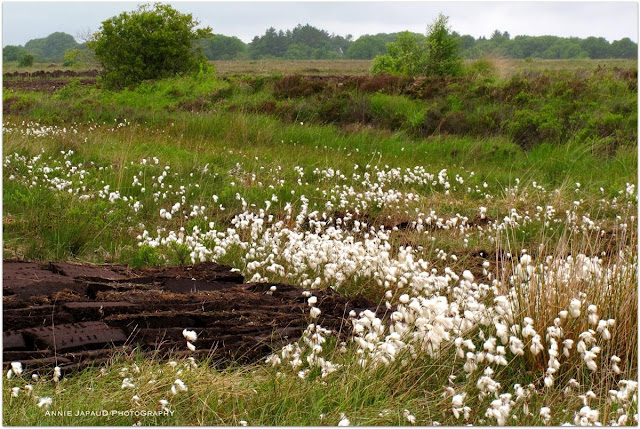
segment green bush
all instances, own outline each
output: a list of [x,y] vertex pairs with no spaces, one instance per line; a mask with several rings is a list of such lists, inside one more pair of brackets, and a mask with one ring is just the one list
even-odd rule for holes
[[473,78],[493,78],[497,77],[498,73],[497,68],[495,64],[491,59],[487,58],[481,58],[472,62],[466,69],[466,74]]
[[77,65],[81,63],[82,56],[82,51],[79,49],[74,49],[67,51],[64,55],[64,61],[62,65],[65,67],[71,67]]
[[24,54],[20,57],[19,62],[19,66],[22,67],[29,67],[33,65],[34,61],[34,56],[31,54]]
[[462,59],[459,55],[459,44],[447,25],[448,18],[440,13],[438,18],[429,26],[426,37],[414,34],[407,31],[400,34],[395,42],[389,43],[386,48],[387,54],[375,57],[372,64],[372,73],[377,74],[384,73],[396,75],[418,76],[422,75],[429,76],[460,76],[463,70]]
[[135,12],[121,14],[104,21],[99,32],[95,34],[88,46],[93,51],[102,68],[102,76],[107,87],[116,89],[138,84],[144,80],[172,77],[178,74],[198,72],[205,69],[206,59],[195,45],[196,41],[212,35],[210,27],[199,29],[195,28],[199,23],[193,19],[191,14],[182,14],[167,4],[158,3],[152,7],[143,4]]
[[399,35],[396,41],[388,44],[386,48],[388,53],[384,55],[375,57],[372,63],[372,73],[377,74],[385,73],[395,75],[400,75],[415,76],[423,74],[427,67],[427,54],[422,36],[405,31]]

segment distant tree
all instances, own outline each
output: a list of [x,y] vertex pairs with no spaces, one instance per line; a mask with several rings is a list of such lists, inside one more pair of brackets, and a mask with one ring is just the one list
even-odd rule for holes
[[582,50],[580,43],[578,41],[564,38],[560,38],[556,42],[543,52],[542,58],[549,59],[560,59],[583,58],[588,58],[588,53]]
[[448,17],[440,13],[438,17],[428,28],[426,39],[427,55],[426,66],[424,70],[426,75],[449,75],[456,76],[462,73],[462,59],[459,52],[459,42],[453,35],[448,25]]
[[249,45],[249,51],[250,57],[256,59],[272,57],[281,58],[283,57],[290,43],[289,39],[282,30],[278,31],[273,27],[271,27],[266,30],[264,35],[260,37],[256,36]]
[[34,61],[34,55],[26,53],[20,57],[19,62],[19,66],[22,67],[28,67],[33,65]]
[[231,60],[244,58],[247,54],[247,48],[246,44],[236,37],[231,37],[220,34],[216,34],[212,38],[204,39],[198,42],[202,49],[203,54],[210,60]]
[[283,58],[291,60],[299,60],[306,59],[310,58],[311,54],[310,49],[303,45],[297,43],[293,43],[288,46],[287,50],[284,55]]
[[372,59],[379,55],[384,55],[386,52],[386,43],[383,37],[371,35],[363,35],[351,44],[346,52],[346,58],[351,59]]
[[32,39],[25,44],[25,49],[41,61],[62,61],[64,53],[71,49],[77,48],[78,44],[74,37],[69,34],[61,32],[55,32],[44,38]]
[[617,41],[612,42],[610,50],[612,57],[619,58],[638,59],[638,45],[632,41],[628,38],[624,38]]
[[24,47],[15,45],[8,45],[3,48],[3,62],[14,61],[18,61],[21,55],[26,54]]
[[331,37],[327,31],[319,29],[308,24],[304,25],[298,25],[290,32],[290,43],[296,43],[301,45],[305,45],[313,49],[316,49],[324,47],[331,41]]
[[324,46],[324,47],[313,49],[311,53],[311,59],[340,59],[342,55],[329,47],[331,46]]
[[119,88],[140,83],[145,80],[163,78],[196,71],[205,67],[206,59],[196,45],[197,40],[213,36],[210,28],[197,29],[198,21],[194,20],[191,14],[182,14],[167,4],[156,3],[154,6],[142,5],[135,11],[130,13],[126,12],[102,22],[102,26],[88,45],[102,66],[102,74],[105,84],[112,88]]
[[465,51],[471,48],[475,45],[475,40],[473,36],[469,35],[462,35],[464,36],[459,36],[459,46],[461,51]]
[[501,33],[499,30],[495,30],[492,34],[491,38],[490,39],[491,41],[497,44],[501,44],[506,42],[510,40],[510,36],[508,32]]
[[581,46],[584,51],[586,51],[590,58],[595,59],[609,58],[611,55],[609,42],[605,38],[601,37],[588,37],[582,41]]
[[340,57],[344,57],[349,48],[353,42],[353,36],[350,34],[345,37],[340,36],[332,34],[330,38],[331,51],[337,53]]
[[66,67],[74,66],[77,65],[82,62],[83,57],[83,53],[84,52],[79,49],[74,49],[67,51],[64,55],[64,61],[62,65]]

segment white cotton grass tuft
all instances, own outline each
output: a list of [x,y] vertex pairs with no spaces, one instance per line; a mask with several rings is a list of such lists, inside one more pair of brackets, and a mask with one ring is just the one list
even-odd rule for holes
[[121,388],[124,389],[131,388],[135,388],[135,385],[132,383],[130,378],[125,378],[122,383]]
[[184,329],[182,333],[184,337],[187,341],[194,342],[196,341],[198,337],[196,332],[190,330]]
[[340,413],[340,420],[337,425],[338,426],[342,427],[346,426],[350,426],[350,421],[346,416],[344,413]]
[[176,379],[173,384],[171,388],[171,394],[176,395],[180,392],[184,392],[188,391],[188,387],[185,384],[181,379]]
[[415,424],[416,422],[416,418],[414,415],[413,416],[409,410],[405,409],[403,412],[403,415],[410,424]]
[[310,317],[315,319],[316,318],[321,314],[321,310],[320,309],[316,307],[312,307],[310,310]]
[[11,368],[16,376],[21,376],[21,375],[23,371],[23,367],[21,362],[12,362],[11,364]]
[[61,368],[58,366],[57,365],[54,369],[53,376],[53,381],[55,382],[59,382],[60,379],[62,374],[61,373]]
[[191,342],[187,341],[187,347],[190,351],[194,352],[196,351],[196,347]]
[[49,409],[53,403],[53,401],[51,397],[40,397],[36,405],[38,406],[36,407],[42,408]]
[[547,424],[551,418],[551,414],[550,413],[551,411],[549,407],[544,406],[540,408],[539,415],[541,419],[542,419],[543,423]]

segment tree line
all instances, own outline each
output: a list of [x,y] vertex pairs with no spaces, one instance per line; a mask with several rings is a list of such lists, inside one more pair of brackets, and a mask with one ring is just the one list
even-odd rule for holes
[[[380,33],[372,35],[364,35],[354,40],[352,35],[343,36],[332,34],[307,24],[299,25],[292,30],[277,30],[271,26],[262,36],[256,36],[247,45],[235,36],[215,35],[212,39],[200,41],[205,57],[212,60],[252,59],[372,59],[379,55],[388,54],[387,45],[392,42],[396,42],[402,33]],[[482,37],[478,38],[453,32],[453,36],[459,44],[461,57],[470,59],[491,56],[519,59],[531,58],[556,59],[589,58],[593,59],[616,58],[636,59],[638,55],[638,44],[627,38],[611,42],[602,37],[589,37],[585,38],[549,36],[516,36],[512,38],[509,33],[495,30],[490,38]],[[418,39],[426,37],[422,34],[413,33]]]
[[[259,59],[369,59],[388,54],[387,45],[392,42],[396,42],[402,33],[381,33],[362,36],[354,40],[352,35],[342,36],[329,33],[306,23],[285,31],[270,27],[262,36],[255,36],[249,44],[236,37],[217,34],[197,42],[206,58],[212,60]],[[555,59],[589,58],[593,59],[616,58],[637,59],[639,46],[628,38],[610,42],[602,37],[589,37],[585,38],[549,36],[519,36],[511,37],[509,33],[496,30],[490,37],[475,37],[452,32],[453,37],[458,41],[461,58],[473,59],[488,56],[519,59],[532,58]],[[56,32],[44,38],[32,39],[24,45],[8,45],[3,48],[3,61],[19,61],[26,55],[31,55],[36,62],[72,62],[86,52],[86,43],[78,43],[73,36],[62,32]],[[417,39],[424,38],[424,34],[412,33]]]

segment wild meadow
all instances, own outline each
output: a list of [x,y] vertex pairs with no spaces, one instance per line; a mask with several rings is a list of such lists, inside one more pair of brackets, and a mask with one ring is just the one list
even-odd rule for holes
[[[486,59],[469,65],[464,77],[432,80],[361,76],[330,80],[303,76],[219,75],[210,73],[151,82],[117,92],[73,81],[51,93],[16,89],[3,91],[3,255],[5,259],[122,264],[139,267],[219,262],[238,269],[248,282],[298,285],[310,315],[302,337],[257,362],[242,365],[201,355],[154,360],[135,354],[115,354],[110,363],[63,376],[57,370],[34,372],[17,364],[4,368],[3,423],[9,425],[420,425],[638,425],[637,167],[637,69],[608,66],[563,70],[518,70],[504,76]],[[314,289],[368,298],[388,310],[384,319],[369,311],[344,315],[352,335],[344,342],[336,331],[323,328]],[[198,350],[198,331],[185,331],[185,350]]]

